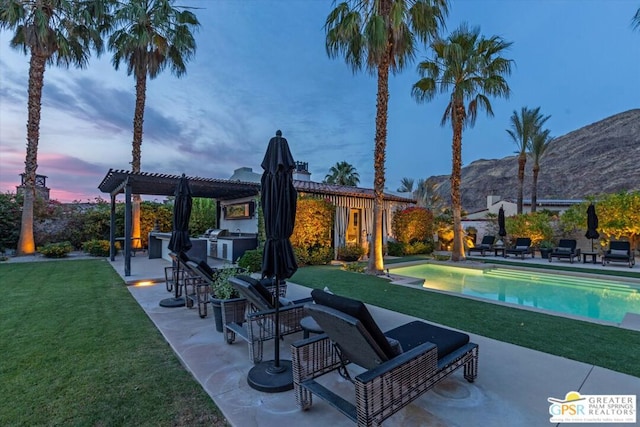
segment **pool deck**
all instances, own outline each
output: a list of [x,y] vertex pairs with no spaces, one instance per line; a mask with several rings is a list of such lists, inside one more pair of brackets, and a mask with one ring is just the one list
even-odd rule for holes
[[[583,394],[637,394],[640,389],[640,378],[476,335],[470,334],[472,341],[480,345],[479,376],[473,384],[466,382],[461,372],[457,372],[385,422],[384,426],[516,426],[573,425],[569,424],[550,424],[548,397],[563,399],[568,392],[577,391]],[[185,367],[203,387],[233,426],[278,427],[282,425],[303,425],[307,427],[344,426],[355,425],[320,399],[314,399],[313,408],[303,412],[296,406],[293,391],[271,394],[257,391],[249,387],[246,380],[248,372],[253,365],[249,360],[247,345],[242,340],[228,346],[221,334],[215,331],[212,316],[201,319],[194,309],[159,307],[158,302],[168,296],[163,282],[147,286],[128,286],[131,293],[168,342]],[[163,267],[169,264],[163,260],[150,260],[142,255],[132,259],[132,275],[124,278],[122,258],[116,258],[111,266],[129,283],[163,279]],[[373,306],[369,306],[373,315],[384,331],[415,318]],[[289,282],[288,297],[293,298],[308,296],[310,289]],[[336,375],[329,380],[334,388],[349,396],[351,385]],[[290,359],[288,344],[302,337],[295,335],[285,337],[281,345],[281,358]],[[273,352],[273,341],[265,344],[266,361]]]
[[[569,426],[576,424],[551,424],[548,397],[562,399],[571,391],[587,394],[637,395],[640,388],[640,378],[469,333],[472,341],[479,345],[479,376],[473,384],[465,381],[460,371],[450,376],[420,398],[384,422],[385,427],[442,426],[490,426],[494,427]],[[233,427],[279,427],[283,425],[312,427],[339,426],[354,426],[349,420],[320,399],[314,399],[313,408],[303,412],[296,406],[293,391],[272,394],[256,391],[247,385],[247,374],[253,365],[249,360],[247,345],[241,340],[229,346],[215,329],[212,316],[201,319],[195,309],[159,307],[159,301],[170,296],[164,285],[164,267],[170,263],[162,259],[150,259],[140,254],[132,259],[131,275],[124,277],[124,258],[118,257],[110,264],[128,285],[128,290],[165,338],[185,368],[211,397]],[[370,305],[371,313],[384,331],[416,318]],[[345,396],[352,396],[352,385],[336,375],[329,379],[329,384]],[[288,297],[293,298],[308,296],[309,288],[288,282]],[[285,337],[281,344],[281,358],[290,359],[289,343],[302,337],[296,334]],[[265,361],[273,354],[273,341],[265,344]],[[640,343],[629,343],[630,350],[640,347]],[[606,424],[578,424],[599,427]],[[640,272],[637,263],[634,270]],[[592,268],[604,268],[595,264]]]

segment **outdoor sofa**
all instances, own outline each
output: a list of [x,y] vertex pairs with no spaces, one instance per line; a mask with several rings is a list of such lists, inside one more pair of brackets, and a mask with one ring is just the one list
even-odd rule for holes
[[[311,408],[313,395],[320,397],[360,426],[378,425],[401,409],[415,400],[459,368],[463,368],[464,379],[472,383],[477,376],[478,356],[478,345],[470,342],[468,335],[421,321],[413,321],[383,333],[377,325],[366,307],[362,302],[316,289],[311,292],[315,303],[306,305],[306,311],[323,329],[325,333],[292,343],[292,362],[294,390],[297,405],[304,410]],[[329,382],[317,379],[325,375],[332,375],[336,372],[355,385],[355,404],[330,389]],[[352,378],[348,370],[357,370],[358,374]]]
[[548,255],[549,262],[552,262],[552,258],[563,259],[568,259],[572,264],[574,258],[580,259],[581,253],[580,248],[576,248],[578,242],[574,239],[562,239],[558,242],[558,246],[554,248]]

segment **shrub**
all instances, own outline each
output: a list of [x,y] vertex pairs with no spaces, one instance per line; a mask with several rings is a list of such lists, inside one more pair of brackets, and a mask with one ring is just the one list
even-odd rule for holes
[[64,258],[73,250],[73,246],[68,242],[61,242],[59,243],[53,243],[47,244],[39,248],[39,252],[43,255],[48,258]]
[[392,221],[392,228],[397,240],[404,243],[410,243],[418,241],[425,241],[432,238],[433,234],[433,226],[434,220],[432,212],[428,209],[420,207],[412,207],[396,212]]
[[110,242],[107,240],[99,240],[96,239],[84,242],[82,246],[84,252],[85,252],[92,256],[99,257],[108,257],[110,254]]
[[229,282],[229,278],[241,274],[246,273],[246,269],[226,265],[218,270],[212,284],[212,291],[216,299],[225,299],[238,298],[239,294],[233,286]]
[[262,270],[262,263],[263,253],[262,249],[257,249],[253,250],[248,250],[239,258],[237,263],[239,267],[243,268],[250,272],[258,272]]
[[365,269],[365,264],[358,262],[350,262],[352,263],[347,263],[343,264],[342,269],[346,271],[354,272],[359,273],[364,273]]
[[405,255],[405,251],[404,244],[400,242],[389,241],[387,244],[388,248],[388,254],[391,256],[401,256]]
[[435,245],[431,242],[414,242],[404,246],[404,255],[425,254],[432,253]]
[[329,247],[317,247],[310,249],[308,260],[309,265],[324,265],[330,262],[333,258],[333,250]]
[[339,247],[337,251],[337,256],[338,260],[346,261],[349,262],[356,261],[360,259],[364,253],[364,249],[360,245],[356,244],[348,244],[343,247]]

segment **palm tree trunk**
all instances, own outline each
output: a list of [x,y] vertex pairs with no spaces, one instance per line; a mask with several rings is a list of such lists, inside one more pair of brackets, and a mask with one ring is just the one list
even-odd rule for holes
[[374,209],[372,241],[373,247],[372,255],[369,260],[367,270],[367,274],[379,274],[383,272],[384,268],[384,264],[382,246],[383,239],[382,232],[382,215],[384,203],[385,167],[387,127],[388,102],[389,96],[388,86],[389,72],[389,56],[385,54],[385,60],[381,61],[378,67],[378,80],[377,95],[376,118],[376,128],[374,158]]
[[521,152],[518,158],[518,163],[519,167],[518,172],[518,186],[517,209],[517,214],[523,214],[523,203],[524,183],[524,179],[526,159],[526,154],[523,152]]
[[532,170],[533,174],[532,192],[531,197],[531,212],[536,212],[537,208],[536,209],[537,201],[537,184],[538,176],[540,168],[539,165],[535,164]]
[[[141,172],[141,149],[143,134],[144,113],[146,98],[146,91],[147,75],[146,70],[139,70],[136,73],[136,100],[133,127],[132,160],[132,172],[137,173]],[[132,245],[139,245],[141,235],[140,222],[141,198],[139,194],[134,194],[132,206]]]
[[461,158],[462,146],[462,132],[465,116],[464,105],[460,102],[456,102],[454,107],[453,128],[452,153],[452,171],[450,180],[451,184],[451,199],[453,215],[453,227],[454,231],[451,261],[461,261],[465,259],[462,228],[461,221],[461,196],[460,189],[462,156]]
[[32,53],[30,58],[29,77],[28,101],[27,146],[25,165],[24,188],[24,197],[20,235],[17,247],[17,255],[22,255],[33,254],[35,251],[35,245],[33,229],[34,213],[33,213],[35,194],[35,183],[37,167],[37,157],[39,137],[39,131],[41,115],[41,102],[45,68],[47,56]]

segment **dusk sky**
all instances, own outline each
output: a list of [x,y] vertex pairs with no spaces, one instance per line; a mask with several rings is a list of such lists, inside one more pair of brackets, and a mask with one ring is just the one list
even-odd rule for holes
[[[176,4],[192,6],[202,26],[196,34],[197,50],[195,58],[187,64],[187,74],[178,80],[169,70],[148,83],[142,151],[142,171],[228,179],[236,168],[247,166],[258,172],[268,141],[281,128],[296,161],[308,162],[312,181],[322,181],[332,165],[342,160],[351,163],[360,174],[361,186],[372,188],[376,100],[376,77],[365,72],[354,75],[342,59],[329,59],[325,50],[324,22],[334,2],[319,0],[180,0]],[[494,118],[480,114],[474,127],[463,132],[463,166],[480,159],[512,156],[516,148],[506,132],[512,112],[523,107],[541,107],[541,113],[551,116],[546,125],[556,137],[615,114],[640,107],[640,31],[632,31],[631,20],[640,4],[634,0],[452,0],[445,36],[464,22],[480,27],[484,36],[498,35],[514,43],[505,56],[516,62],[508,81],[512,91],[510,99],[493,99]],[[93,54],[89,67],[83,70],[48,67],[45,73],[37,173],[46,176],[52,198],[63,202],[92,200],[99,196],[109,199],[96,188],[110,168],[130,171],[133,111],[135,99],[134,77],[126,75],[126,64],[117,71],[112,67],[110,51],[97,58]],[[391,78],[386,168],[386,188],[396,191],[403,177],[418,179],[451,173],[451,126],[439,126],[448,97],[442,94],[429,104],[417,104],[409,92],[419,77],[415,65],[426,56],[422,50],[413,65]],[[14,192],[24,170],[26,144],[28,56],[9,47],[10,32],[0,32],[0,192]]]

